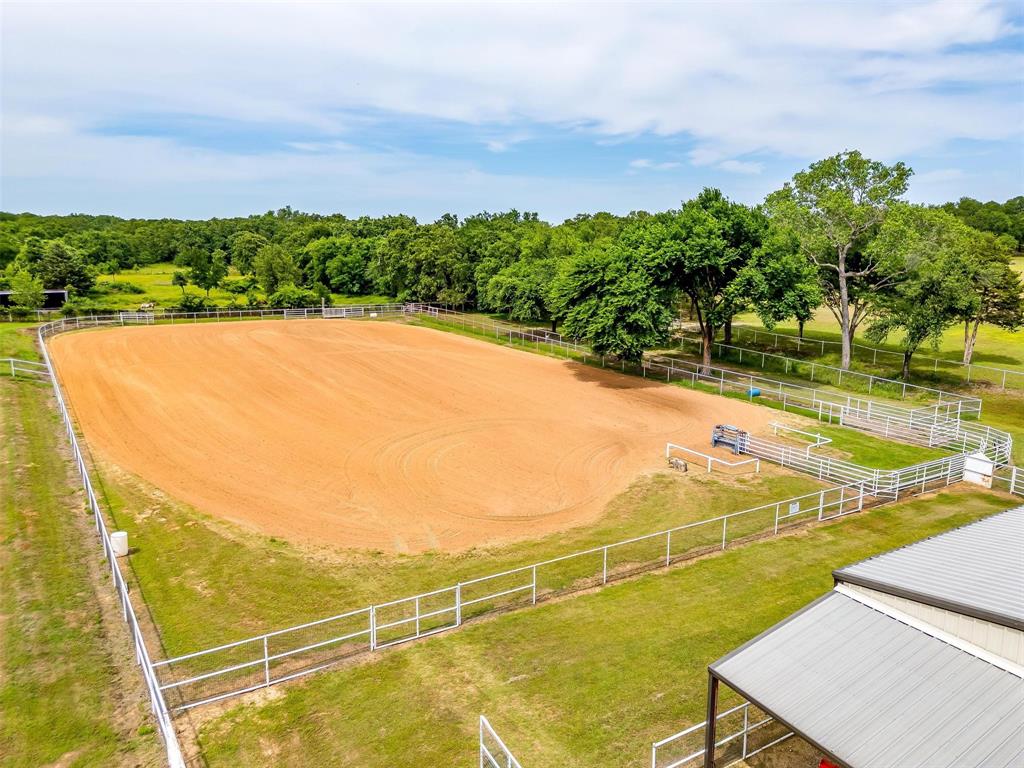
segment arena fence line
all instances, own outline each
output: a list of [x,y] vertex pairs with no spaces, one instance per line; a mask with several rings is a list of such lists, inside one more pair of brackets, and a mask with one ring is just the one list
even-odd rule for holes
[[[962,401],[976,406],[980,414],[981,398],[965,396],[939,389],[820,363],[719,342],[715,342],[712,347],[717,358],[723,360],[735,359],[738,364],[747,365],[758,364],[760,368],[766,369],[771,365],[775,370],[796,376],[805,375],[813,382],[818,381],[849,389],[859,388],[871,396],[877,389],[880,394],[905,400],[908,396],[930,398],[951,402]],[[678,337],[682,346],[692,345],[698,355],[703,351],[704,339],[683,335]],[[974,412],[973,406],[968,412]]]
[[121,606],[123,618],[128,625],[134,646],[136,662],[140,668],[150,701],[150,707],[165,748],[168,763],[171,768],[186,768],[178,739],[134,608],[129,595],[129,588],[116,558],[103,515],[95,495],[85,459],[79,445],[73,421],[66,406],[58,378],[54,373],[41,326],[39,330],[39,343],[47,374],[52,383],[54,396],[85,494],[88,506],[92,514],[104,556],[110,568],[112,583]]
[[481,714],[479,720],[479,768],[522,768],[520,763],[498,735],[485,716]]
[[161,690],[169,697],[172,711],[183,710],[238,695],[314,672],[338,661],[461,627],[468,619],[532,605],[557,596],[601,586],[640,573],[727,548],[730,544],[777,534],[797,525],[841,517],[892,499],[869,494],[866,481],[857,481],[569,554],[468,580],[427,592],[361,608],[324,619],[155,662]]
[[[1024,371],[950,360],[915,354],[913,360],[919,364],[923,362],[935,372],[940,370],[961,376],[967,384],[985,382],[1003,389],[1024,389]],[[780,348],[787,346],[799,352],[817,349],[822,356],[829,350],[841,350],[841,342],[802,338],[795,335],[741,326],[733,326],[733,336],[747,336],[756,345],[759,339],[770,339],[773,347]],[[851,348],[853,359],[870,360],[872,364],[878,364],[879,359],[893,358],[902,365],[902,353],[855,343]]]

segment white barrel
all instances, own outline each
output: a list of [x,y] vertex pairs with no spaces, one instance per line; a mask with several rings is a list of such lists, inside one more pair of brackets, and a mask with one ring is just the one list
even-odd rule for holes
[[128,555],[129,551],[128,540],[128,536],[127,532],[121,531],[116,531],[111,534],[111,544],[114,555],[118,557],[122,557]]

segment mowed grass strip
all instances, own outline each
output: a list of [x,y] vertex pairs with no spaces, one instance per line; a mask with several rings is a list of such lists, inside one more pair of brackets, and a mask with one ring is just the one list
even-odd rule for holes
[[40,356],[35,343],[36,335],[35,330],[37,326],[35,323],[9,322],[0,322],[0,358],[14,357],[18,359],[34,361],[40,360]]
[[90,576],[90,560],[100,556],[98,544],[88,531],[89,522],[74,518],[84,513],[69,484],[68,467],[58,452],[58,421],[47,405],[47,385],[0,378],[0,454],[4,458],[0,479],[0,733],[0,763],[6,766],[72,765],[76,766],[159,765],[159,740],[151,731],[144,707],[120,704],[121,674],[137,675],[131,653],[115,659],[101,616],[97,594]]
[[558,766],[565,768],[636,766],[647,762],[651,742],[703,717],[707,664],[830,589],[832,569],[971,521],[1014,505],[1008,497],[962,489],[894,505],[776,539],[747,545],[679,567],[531,610],[502,616],[417,644],[387,652],[363,664],[311,677],[308,681],[272,690],[268,700],[238,705],[202,726],[198,739],[209,766],[319,766],[471,765],[475,757],[477,716],[485,713],[525,766]]
[[[158,631],[166,656],[178,655],[378,603],[420,593],[539,561],[790,497],[810,493],[824,487],[815,480],[766,467],[761,475],[702,474],[697,466],[689,473],[662,472],[642,477],[612,502],[598,522],[528,542],[470,550],[459,554],[396,555],[370,551],[304,548],[245,530],[203,514],[164,495],[142,481],[108,466],[93,474],[99,496],[111,511],[116,528],[128,532],[133,551],[129,563]],[[600,560],[592,558],[591,571],[600,574]]]

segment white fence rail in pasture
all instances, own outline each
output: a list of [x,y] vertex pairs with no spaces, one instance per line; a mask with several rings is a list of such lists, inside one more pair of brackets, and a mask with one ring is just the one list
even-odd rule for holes
[[[793,735],[787,728],[751,703],[745,702],[716,715],[716,734],[726,734],[716,741],[715,765],[723,768],[755,755],[785,740]],[[698,768],[704,764],[706,720],[653,743],[651,747],[651,768]]]
[[530,605],[561,595],[604,585],[616,580],[728,547],[730,543],[776,534],[789,527],[814,520],[826,520],[859,511],[867,504],[885,501],[866,494],[863,483],[851,483],[694,522],[476,578],[415,595],[362,608],[304,624],[155,662],[161,690],[168,696],[172,710],[182,710],[245,693],[313,672],[341,660],[457,628],[471,618]]
[[703,452],[670,442],[666,443],[665,454],[666,459],[671,460],[673,451],[679,451],[690,455],[699,457],[706,468],[707,473],[711,473],[714,463],[730,469],[749,465],[753,464],[755,473],[760,473],[760,460],[757,458],[743,460],[732,462],[707,454]]
[[51,374],[49,369],[45,363],[23,360],[15,358],[0,358],[0,370],[6,372],[12,377],[16,377],[20,374],[25,376],[32,377],[49,378]]
[[1020,467],[1010,466],[1001,469],[994,474],[992,487],[1001,490],[1005,490],[1014,495],[1024,496],[1024,471]]
[[163,741],[168,762],[171,768],[185,768],[185,764],[167,705],[159,684],[142,631],[129,595],[129,588],[116,558],[103,515],[95,495],[85,459],[79,446],[73,422],[66,406],[58,378],[54,375],[51,361],[44,341],[46,325],[38,329],[40,346],[51,381],[57,406],[86,496],[87,503],[99,536],[102,550],[110,569],[112,583],[121,606],[123,618],[128,625],[134,646],[136,662],[140,668],[150,701],[150,709],[156,721],[158,731]]
[[[915,367],[931,368],[932,372],[947,372],[959,376],[968,384],[982,382],[1004,389],[1024,389],[1024,371],[938,358],[917,353],[912,360]],[[733,337],[748,337],[755,346],[761,340],[768,341],[774,348],[781,349],[787,347],[801,353],[807,350],[823,356],[829,351],[840,351],[842,342],[816,339],[801,338],[795,335],[739,326],[733,326]],[[875,364],[888,359],[902,365],[902,353],[855,343],[852,347],[852,358]],[[760,354],[755,349],[750,352]]]
[[[758,365],[762,370],[773,369],[784,374],[807,378],[811,381],[864,392],[868,394],[905,400],[909,397],[952,403],[961,403],[960,412],[964,415],[980,415],[981,399],[935,388],[837,367],[818,362],[792,358],[759,350],[715,342],[713,347],[716,357],[721,360],[735,359],[739,365]],[[684,336],[679,337],[683,346],[693,346],[698,355],[703,348],[703,339]]]
[[479,722],[479,768],[522,768],[521,764],[492,727],[484,715],[480,715]]

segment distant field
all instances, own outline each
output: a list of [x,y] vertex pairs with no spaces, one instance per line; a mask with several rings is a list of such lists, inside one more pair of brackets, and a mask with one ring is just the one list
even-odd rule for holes
[[[1024,330],[1011,331],[988,325],[982,325],[979,330],[978,339],[972,362],[977,364],[1024,371]],[[923,357],[934,357],[955,362],[961,362],[964,348],[963,325],[955,325],[945,331],[937,351],[928,344],[922,345],[917,354]],[[805,337],[809,339],[820,339],[837,342],[841,340],[838,323],[827,309],[822,308],[817,311],[814,319],[805,325]],[[856,340],[859,344],[887,349],[896,352],[900,352],[893,338],[882,344],[871,342],[861,332]],[[736,322],[759,328],[763,327],[755,314],[745,314],[737,317]],[[796,322],[779,323],[776,329],[781,333],[796,334],[798,330]],[[885,362],[893,374],[899,373],[900,363],[896,358],[891,358]],[[838,351],[828,350],[823,360],[838,360]],[[924,369],[924,364],[918,360],[917,369]]]
[[[102,274],[97,281],[97,289],[90,298],[90,302],[107,309],[135,309],[142,303],[155,302],[158,307],[169,307],[177,305],[183,296],[182,289],[172,284],[171,280],[175,271],[188,271],[169,263],[159,263],[121,272],[114,276]],[[221,288],[210,291],[209,300],[219,306],[224,306],[234,301],[243,306],[247,303],[245,295],[235,295]],[[347,297],[333,294],[332,299],[335,304],[356,303],[382,303],[391,300],[381,296]],[[143,289],[144,293],[135,293],[123,290],[125,283],[131,283]],[[188,286],[184,291],[199,296],[205,296],[205,292],[193,286]],[[241,277],[233,267],[227,279],[234,280]],[[265,298],[263,291],[257,290],[259,298]]]

